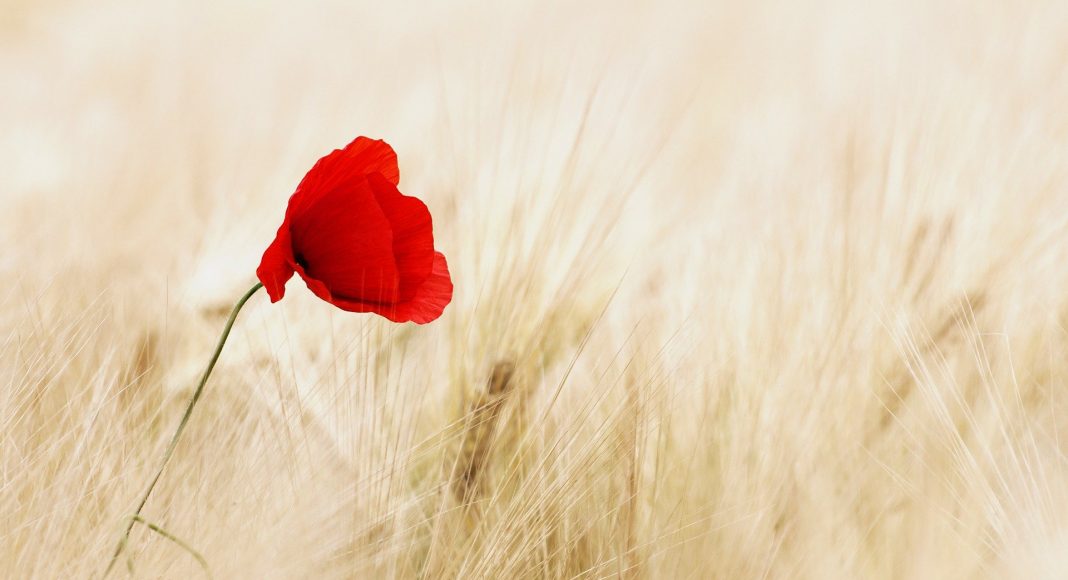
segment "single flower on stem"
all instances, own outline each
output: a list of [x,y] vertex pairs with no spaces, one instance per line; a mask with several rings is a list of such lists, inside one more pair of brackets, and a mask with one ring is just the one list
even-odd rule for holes
[[285,294],[285,284],[296,272],[316,296],[342,309],[355,312],[373,312],[396,322],[412,321],[422,325],[438,318],[451,300],[453,289],[445,257],[434,249],[431,215],[424,203],[417,198],[403,195],[397,188],[399,176],[396,154],[386,142],[359,137],[343,149],[335,151],[320,160],[306,176],[290,199],[284,220],[274,240],[263,255],[257,274],[274,303]]
[[135,513],[131,515],[104,575],[108,575],[127,545],[134,524],[139,522],[190,551],[204,565],[204,559],[187,545],[155,524],[148,524],[141,514],[175,449],[221,353],[231,329],[243,305],[261,288],[266,288],[272,303],[284,297],[286,283],[296,272],[316,296],[346,311],[375,313],[395,322],[429,323],[439,317],[452,298],[453,287],[445,257],[434,248],[431,214],[423,202],[398,191],[399,171],[395,151],[383,141],[358,136],[352,143],[323,157],[309,171],[290,198],[282,225],[266,250],[256,271],[259,282],[246,292],[234,306],[210,360],[165,451],[161,464],[144,492]]

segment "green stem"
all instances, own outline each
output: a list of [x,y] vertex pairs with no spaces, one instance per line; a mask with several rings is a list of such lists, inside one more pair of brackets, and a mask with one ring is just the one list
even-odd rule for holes
[[145,491],[135,512],[127,525],[123,535],[119,542],[103,577],[108,576],[128,542],[133,527],[150,497],[173,453],[210,376],[218,360],[229,334],[238,314],[247,301],[262,287],[262,283],[257,283],[240,298],[232,310],[212,356],[189,402],[182,418],[168,445],[159,468]]
[[[143,524],[149,529],[174,543],[191,554],[194,559],[200,564],[209,580],[213,578],[206,559],[196,550],[188,544],[154,523],[149,521],[138,515],[134,515],[129,517],[132,521]],[[134,572],[132,558],[128,555],[127,561],[131,576]]]

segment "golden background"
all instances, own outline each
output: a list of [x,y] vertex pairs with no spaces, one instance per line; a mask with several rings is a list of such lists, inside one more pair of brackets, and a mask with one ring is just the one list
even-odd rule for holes
[[[0,578],[98,578],[185,404],[233,301],[254,282],[254,268],[282,218],[287,197],[316,159],[360,134],[388,140],[400,155],[401,190],[427,201],[457,289],[442,319],[421,328],[340,311],[314,298],[297,279],[278,305],[258,294],[243,312],[187,434],[143,514],[203,553],[215,578],[1061,578],[1068,574],[1068,451],[1065,446],[1068,361],[1068,4],[1061,2],[332,2],[162,2],[53,0],[0,3],[0,468]],[[203,572],[187,551],[138,527],[130,551],[137,578],[194,578]]]

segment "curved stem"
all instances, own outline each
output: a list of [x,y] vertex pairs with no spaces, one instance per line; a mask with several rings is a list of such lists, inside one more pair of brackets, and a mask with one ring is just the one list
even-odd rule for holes
[[[145,519],[141,516],[137,515],[133,515],[128,518],[135,522],[144,525],[149,529],[174,543],[188,552],[201,566],[209,580],[213,578],[211,571],[206,559],[196,550],[188,544],[154,523]],[[134,572],[132,558],[128,553],[127,558],[128,567],[132,575]]]
[[263,287],[261,283],[257,283],[238,300],[232,310],[212,356],[189,402],[182,418],[169,443],[157,472],[147,487],[117,546],[103,577],[107,577],[128,542],[131,531],[159,480],[172,455],[211,374],[218,360],[233,325],[239,312],[245,304],[259,289]]

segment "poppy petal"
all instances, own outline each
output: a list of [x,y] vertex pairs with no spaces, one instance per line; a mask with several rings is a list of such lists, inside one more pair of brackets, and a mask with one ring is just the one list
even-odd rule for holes
[[314,292],[319,293],[309,280],[321,282],[332,298],[323,298],[329,300],[340,298],[373,302],[395,302],[399,293],[398,274],[393,255],[393,238],[391,224],[380,208],[365,178],[356,182],[346,183],[320,196],[316,203],[294,216],[290,228],[295,265],[301,268],[302,276]]
[[440,317],[447,305],[451,302],[453,293],[453,285],[445,256],[439,252],[435,252],[431,273],[419,288],[412,300],[401,306],[407,306],[406,318],[421,325],[430,322]]
[[318,160],[302,180],[290,200],[286,215],[295,215],[311,205],[315,204],[320,197],[346,182],[361,178],[371,173],[379,173],[388,181],[395,185],[399,184],[399,168],[395,151],[386,142],[360,136],[342,149],[335,150]]
[[296,272],[305,282],[310,291],[319,298],[329,303],[334,303],[334,299],[332,294],[327,286],[322,281],[315,279],[308,275],[304,268],[299,264],[295,264],[294,267]]
[[264,253],[259,266],[256,271],[256,275],[267,291],[272,303],[279,301],[284,296],[286,283],[293,275],[294,271],[292,264],[294,263],[290,238],[288,221],[284,221],[277,233],[275,238]]
[[434,242],[431,215],[426,205],[420,200],[414,197],[404,195],[383,176],[374,172],[366,177],[380,207],[390,223],[393,236],[393,254],[399,278],[399,291],[397,302],[410,301],[430,274],[434,260]]
[[329,302],[344,310],[363,313],[370,312],[378,314],[394,322],[414,322],[418,324],[425,324],[438,318],[452,299],[453,287],[445,256],[435,251],[433,265],[431,273],[417,291],[412,300],[396,304],[386,304],[351,300],[335,297]]

